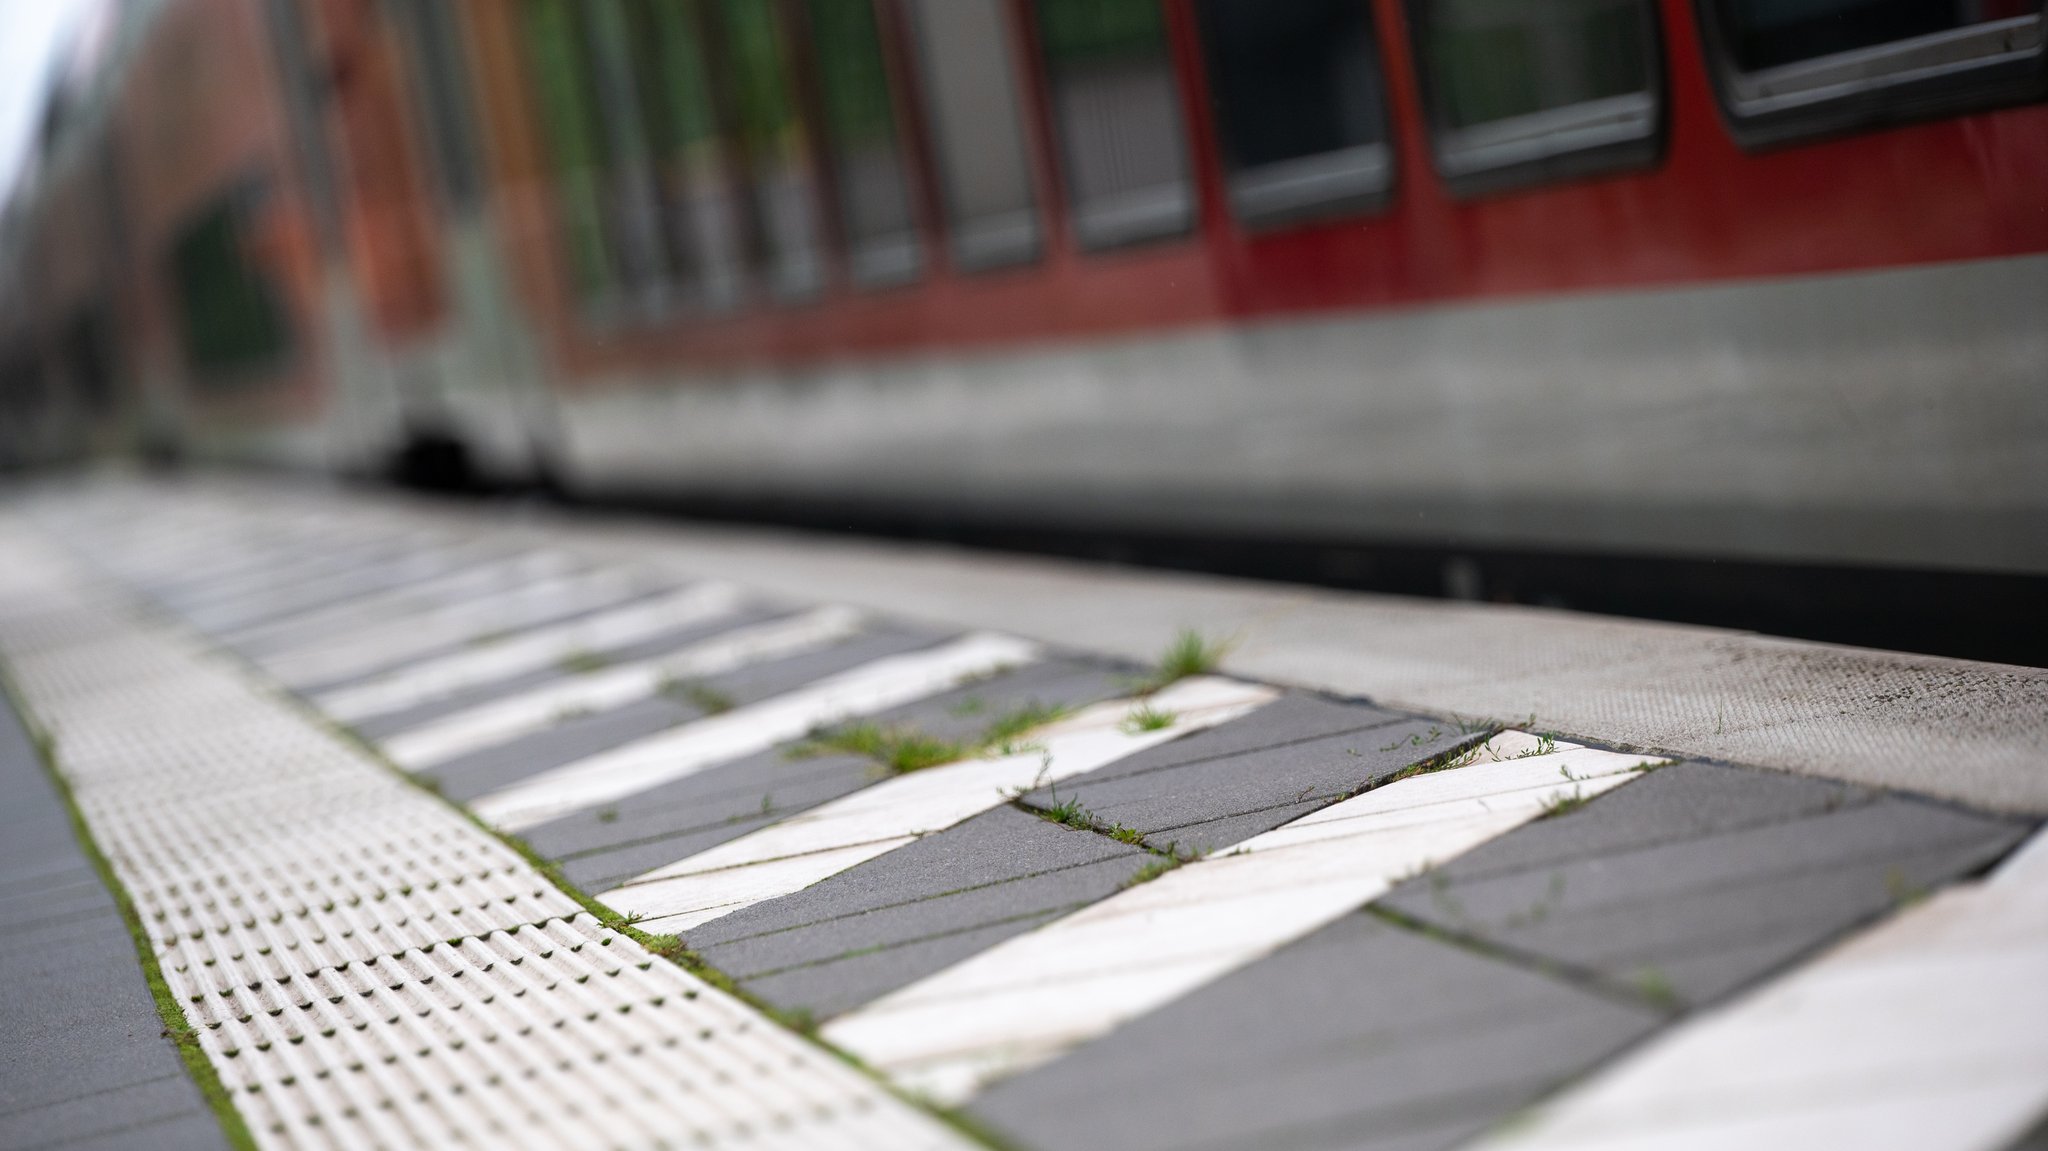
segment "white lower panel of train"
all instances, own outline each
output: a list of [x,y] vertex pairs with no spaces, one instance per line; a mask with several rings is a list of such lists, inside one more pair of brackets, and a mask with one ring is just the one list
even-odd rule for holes
[[1283,321],[1071,344],[681,379],[621,378],[578,389],[561,407],[569,473],[585,489],[898,501],[1103,525],[1946,567],[2048,573],[2048,255],[1848,274],[1711,284]]

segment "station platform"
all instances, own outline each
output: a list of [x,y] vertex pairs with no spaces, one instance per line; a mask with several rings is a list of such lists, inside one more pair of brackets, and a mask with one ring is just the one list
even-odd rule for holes
[[2,1146],[1624,1149],[2034,1151],[2048,1134],[2048,672],[1527,608],[1440,603],[518,504],[456,503],[260,481],[107,478],[0,495],[0,658],[19,728],[0,727],[9,844],[0,851],[0,1024],[17,1037],[0,1106]]

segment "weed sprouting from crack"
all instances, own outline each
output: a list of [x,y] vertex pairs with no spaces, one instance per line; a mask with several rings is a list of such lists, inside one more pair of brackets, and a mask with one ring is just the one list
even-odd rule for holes
[[1569,814],[1590,802],[1590,797],[1586,796],[1581,789],[1575,788],[1569,793],[1554,793],[1542,802],[1540,819],[1550,819]]
[[1232,646],[1228,641],[1211,641],[1194,629],[1184,628],[1179,631],[1149,673],[1132,684],[1132,690],[1139,695],[1150,695],[1182,679],[1213,672]]
[[559,660],[557,665],[560,670],[569,674],[590,674],[604,669],[610,666],[612,661],[607,657],[597,652],[586,650],[578,650],[565,655]]
[[1660,968],[1653,966],[1646,966],[1637,970],[1630,981],[1633,988],[1647,1003],[1660,1010],[1672,1013],[1681,1007],[1680,997],[1668,978]]
[[1427,732],[1412,733],[1404,738],[1398,738],[1379,749],[1383,752],[1391,752],[1406,747],[1420,747],[1434,742],[1445,734],[1440,726],[1432,725]]
[[1557,750],[1557,742],[1553,734],[1541,733],[1537,735],[1537,742],[1535,747],[1525,750],[1513,758],[1517,759],[1542,756],[1552,754]]
[[865,721],[817,732],[789,753],[796,758],[807,758],[832,752],[854,754],[875,761],[896,775],[961,761],[978,754],[1006,757],[1037,751],[1046,753],[1042,745],[1023,741],[1025,734],[1061,718],[1069,711],[1064,705],[1044,704],[1034,700],[995,717],[971,739],[957,740],[935,736],[908,725],[885,726]]
[[[1063,718],[1072,710],[1063,704],[1044,704],[1034,699],[996,717],[985,726],[979,737],[980,746],[985,749],[1011,747],[1024,749],[1033,745],[1019,743],[1022,737],[1029,732]],[[1005,752],[1001,754],[1015,754],[1019,752]]]
[[1149,702],[1142,702],[1133,708],[1120,724],[1121,730],[1130,735],[1162,730],[1171,727],[1178,719],[1177,713],[1152,706]]
[[1122,887],[1126,889],[1150,882],[1178,868],[1183,862],[1179,856],[1169,853],[1152,858],[1123,882]]
[[732,710],[736,703],[730,696],[698,680],[686,679],[670,675],[663,678],[657,689],[660,694],[690,704],[706,715],[716,715]]

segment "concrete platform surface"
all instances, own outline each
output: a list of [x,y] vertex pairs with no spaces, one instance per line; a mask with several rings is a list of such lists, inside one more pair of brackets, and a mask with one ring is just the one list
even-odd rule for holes
[[[216,479],[171,485],[107,479],[14,493],[0,502],[0,661],[99,850],[137,910],[176,1010],[255,1146],[1270,1148],[1821,1148],[2025,1151],[2048,1125],[2048,673],[1535,610],[1417,602],[961,552]],[[17,1039],[0,1096],[0,1146],[213,1146],[245,1137],[216,1123],[158,1019],[126,930],[24,733],[0,724],[8,836],[0,848],[0,1020]]]

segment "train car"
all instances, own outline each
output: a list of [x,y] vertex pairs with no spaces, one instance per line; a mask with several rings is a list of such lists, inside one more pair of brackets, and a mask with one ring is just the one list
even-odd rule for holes
[[2039,3],[2028,0],[1565,0],[1540,5],[1493,0],[918,0],[785,4],[537,1],[485,7],[493,38],[524,43],[492,60],[525,73],[488,112],[505,123],[509,239],[535,274],[527,305],[546,335],[561,424],[559,471],[584,490],[895,508],[1023,522],[1376,540],[1414,538],[1810,562],[2048,572],[2048,324],[2048,130]]
[[[164,255],[201,217],[161,186],[255,180],[284,240],[234,246],[291,269],[278,311],[307,377],[214,399],[190,331],[134,335],[166,368],[189,449],[447,481],[543,479],[591,496],[676,499],[703,508],[1218,540],[1294,541],[2048,576],[2048,112],[2042,0],[547,0],[156,0],[138,60],[187,25],[266,25],[272,53],[224,98],[272,127],[264,164],[122,173],[139,276],[171,300]],[[131,63],[117,99],[137,117],[160,115],[175,78]],[[131,152],[199,128],[136,128]]]

